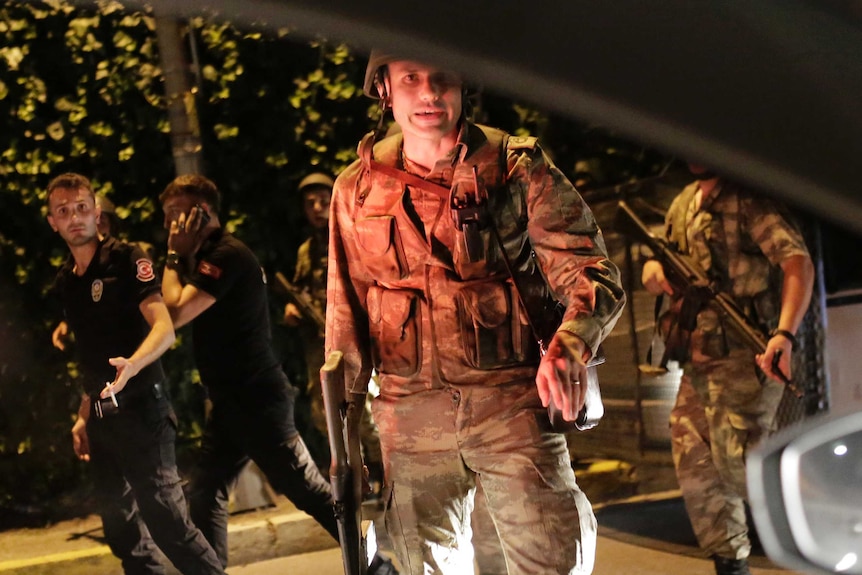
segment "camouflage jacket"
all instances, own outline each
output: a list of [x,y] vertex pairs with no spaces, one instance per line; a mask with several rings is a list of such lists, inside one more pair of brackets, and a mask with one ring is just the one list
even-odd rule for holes
[[[741,309],[766,332],[776,327],[779,315],[783,276],[779,264],[794,255],[809,255],[802,235],[784,208],[770,199],[753,194],[730,182],[725,182],[695,211],[695,195],[699,184],[695,182],[686,187],[673,201],[667,213],[665,229],[667,240],[702,269],[717,289],[732,296]],[[724,357],[727,353],[727,341],[717,315],[712,309],[699,313],[697,333],[693,334],[692,342],[700,349],[693,349],[693,358]]]
[[[477,259],[466,255],[464,234],[456,225],[451,204],[477,193],[487,195],[487,216],[495,225],[516,273],[526,280],[521,290],[527,299],[548,287],[566,309],[560,327],[581,336],[593,353],[615,324],[626,301],[617,268],[608,258],[601,232],[589,208],[563,174],[555,167],[532,138],[509,137],[501,131],[465,123],[455,148],[425,178],[450,191],[450,197],[408,184],[360,158],[337,178],[333,192],[328,273],[326,349],[345,353],[347,388],[357,391],[365,388],[372,365],[380,372],[382,393],[405,394],[450,384],[492,385],[535,377],[538,360],[537,346],[518,300],[491,226],[485,225],[480,233],[483,256]],[[374,162],[402,170],[402,135],[397,133],[377,143],[373,150]]]
[[313,306],[317,308],[322,315],[325,311],[326,301],[326,273],[328,254],[328,239],[325,229],[321,232],[316,231],[301,244],[297,252],[297,259],[293,279],[293,284],[301,289],[309,295]]

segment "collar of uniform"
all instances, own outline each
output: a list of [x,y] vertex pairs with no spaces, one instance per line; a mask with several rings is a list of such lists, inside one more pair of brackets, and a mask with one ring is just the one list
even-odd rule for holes
[[[111,250],[110,248],[117,240],[109,235],[99,240],[95,251],[86,271],[78,277],[85,277],[95,269],[93,262],[98,262],[99,266],[107,265]],[[70,255],[65,265],[66,270],[70,275],[75,275],[75,263],[74,258]]]
[[488,138],[482,129],[477,125],[471,122],[465,121],[463,126],[459,135],[459,146],[461,146],[459,154],[459,161],[464,162],[478,150],[485,146],[488,142]]
[[451,184],[455,166],[463,162],[477,149],[481,147],[487,140],[483,132],[474,124],[465,120],[461,125],[455,145],[445,156],[437,161],[430,172],[425,176],[426,180],[445,185]]
[[210,251],[220,240],[226,233],[224,227],[219,226],[210,233],[202,243],[196,255],[204,254]]
[[96,253],[94,256],[94,260],[98,259],[101,262],[106,262],[110,255],[111,249],[118,241],[117,239],[111,236],[106,236],[100,240]]

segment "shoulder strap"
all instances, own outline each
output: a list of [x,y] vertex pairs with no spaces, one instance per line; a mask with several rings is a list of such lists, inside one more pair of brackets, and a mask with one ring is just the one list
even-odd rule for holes
[[669,222],[670,224],[668,240],[676,246],[676,250],[681,253],[687,253],[688,249],[688,245],[686,233],[686,217],[688,208],[697,189],[695,186],[687,186],[681,193],[677,200],[683,207],[683,209],[678,209],[673,216],[673,220]]
[[[377,162],[374,158],[374,146],[375,142],[374,133],[369,133],[361,141],[358,148],[359,155],[367,176],[372,171],[376,171],[398,180],[407,185],[428,191],[448,200],[450,195],[450,189],[394,167]],[[499,150],[499,157],[497,168],[499,175],[494,187],[505,185],[508,169],[508,152],[513,151],[535,149],[538,140],[534,137],[526,137],[512,136],[502,130],[480,125],[476,126],[483,131],[491,146]],[[357,195],[356,201],[358,205],[362,205],[371,189],[362,186]],[[472,170],[474,162],[462,162],[466,169]]]
[[371,159],[370,162],[370,167],[373,171],[377,171],[401,181],[407,185],[425,190],[435,194],[445,199],[449,199],[450,189],[429,181],[410,173],[391,166],[385,165]]
[[445,199],[449,199],[450,189],[426,180],[403,170],[378,162],[374,158],[375,133],[371,132],[362,139],[358,147],[358,153],[363,166],[363,175],[368,183],[364,185],[360,185],[357,191],[356,204],[361,207],[370,192],[371,171],[379,172],[398,180],[409,186],[416,187],[435,194]]
[[529,151],[535,149],[537,145],[537,138],[533,137],[514,136],[502,130],[484,125],[475,124],[482,131],[489,143],[491,149],[497,149],[499,158],[497,162],[498,176],[493,184],[501,188],[506,182],[509,168],[508,161],[510,153],[522,151]]

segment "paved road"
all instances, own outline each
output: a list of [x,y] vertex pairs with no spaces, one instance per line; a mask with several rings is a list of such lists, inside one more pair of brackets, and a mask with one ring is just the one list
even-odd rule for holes
[[[634,498],[629,502],[596,507],[600,528],[595,575],[715,575],[712,562],[701,557],[685,513],[681,499],[671,491],[640,498]],[[290,574],[343,575],[340,551],[334,548],[310,553],[306,553],[229,568],[229,575],[276,575]],[[759,549],[755,549],[751,562],[753,575],[802,575],[797,572],[782,569],[768,560]]]
[[[618,540],[610,537],[602,536],[599,540],[595,575],[715,575],[712,563],[704,559],[662,551]],[[310,574],[319,575],[343,575],[340,553],[336,548],[312,553],[306,553],[278,559],[269,560],[229,569],[229,575],[283,575],[287,573],[298,575]],[[781,569],[771,565],[762,557],[756,557],[753,561],[752,575],[796,575],[798,573]]]
[[[712,562],[701,558],[678,491],[666,489],[675,484],[671,467],[665,466],[650,470],[642,468],[636,496],[626,498],[622,493],[631,492],[626,467],[607,462],[579,475],[579,480],[594,502],[599,525],[599,540],[595,575],[713,575]],[[278,498],[277,506],[231,516],[230,534],[231,560],[230,575],[260,575],[289,573],[293,575],[342,575],[340,555],[334,541],[309,517],[293,508],[284,498]],[[119,563],[104,543],[100,521],[92,516],[37,529],[23,529],[0,532],[0,575],[105,575],[119,572]],[[795,572],[779,569],[759,552],[752,557],[753,575],[796,575]]]

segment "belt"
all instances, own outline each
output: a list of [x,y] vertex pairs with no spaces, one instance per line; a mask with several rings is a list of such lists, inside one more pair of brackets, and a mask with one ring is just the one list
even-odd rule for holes
[[165,391],[162,383],[155,383],[150,385],[127,388],[122,391],[113,398],[100,398],[98,393],[91,395],[91,403],[93,407],[93,411],[97,417],[102,418],[115,412],[120,408],[132,406],[148,398],[159,400],[166,397]]

